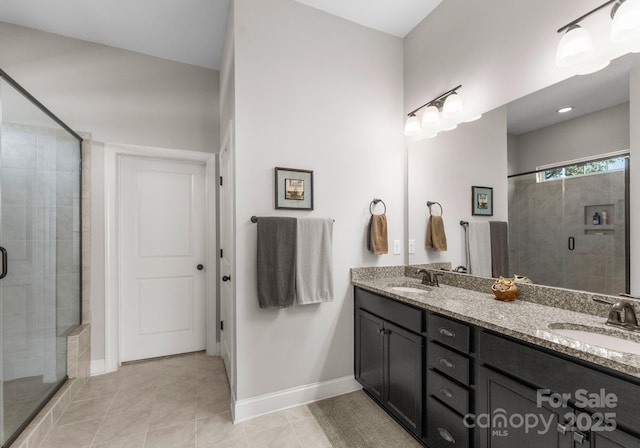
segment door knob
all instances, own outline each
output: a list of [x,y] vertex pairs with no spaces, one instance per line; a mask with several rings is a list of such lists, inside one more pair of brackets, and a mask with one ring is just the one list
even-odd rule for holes
[[226,282],[231,280],[231,276],[226,276],[226,275],[222,277],[222,281]]
[[197,266],[197,270],[201,271],[202,269],[203,271],[204,267],[202,264],[198,264]]

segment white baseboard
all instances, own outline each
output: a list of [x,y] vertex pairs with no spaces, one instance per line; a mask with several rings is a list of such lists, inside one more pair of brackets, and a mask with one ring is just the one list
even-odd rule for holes
[[100,375],[106,373],[106,363],[104,359],[100,359],[96,360],[91,360],[90,367],[90,376]]
[[247,399],[232,401],[232,417],[235,424],[255,417],[316,401],[334,396],[343,394],[361,389],[361,385],[357,383],[353,375],[322,382],[315,383]]

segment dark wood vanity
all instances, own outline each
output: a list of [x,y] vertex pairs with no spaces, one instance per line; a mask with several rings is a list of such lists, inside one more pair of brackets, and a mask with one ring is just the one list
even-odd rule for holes
[[355,376],[367,394],[426,447],[531,448],[640,448],[640,379],[476,326],[423,308],[402,302],[355,286]]

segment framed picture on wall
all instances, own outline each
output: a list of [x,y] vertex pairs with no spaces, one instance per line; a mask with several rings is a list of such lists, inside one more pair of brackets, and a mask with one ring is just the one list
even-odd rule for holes
[[309,170],[275,167],[275,209],[313,210],[313,171]]
[[491,187],[472,186],[472,215],[477,216],[493,216],[493,188]]

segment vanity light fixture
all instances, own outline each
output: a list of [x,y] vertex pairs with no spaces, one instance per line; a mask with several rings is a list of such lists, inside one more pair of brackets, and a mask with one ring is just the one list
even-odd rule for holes
[[640,51],[640,0],[609,0],[564,26],[558,29],[558,33],[564,33],[558,45],[556,53],[556,66],[561,67],[575,67],[577,74],[586,74],[598,71],[609,65],[610,61],[596,51],[592,38],[588,30],[579,24],[586,18],[610,5],[613,5],[611,12],[612,22],[610,36],[611,42],[630,44],[632,51]]
[[563,107],[557,110],[557,114],[558,113],[562,114],[567,113],[573,110],[574,108],[574,106],[566,106],[568,107]]
[[[410,112],[405,125],[405,135],[410,136],[415,136],[421,134],[422,130],[426,130],[428,138],[436,135],[438,131],[454,129],[457,125],[457,121],[461,119],[464,108],[461,96],[456,91],[463,86],[459,85],[458,86],[442,94],[430,101]],[[420,121],[416,114],[422,109],[424,110]]]

